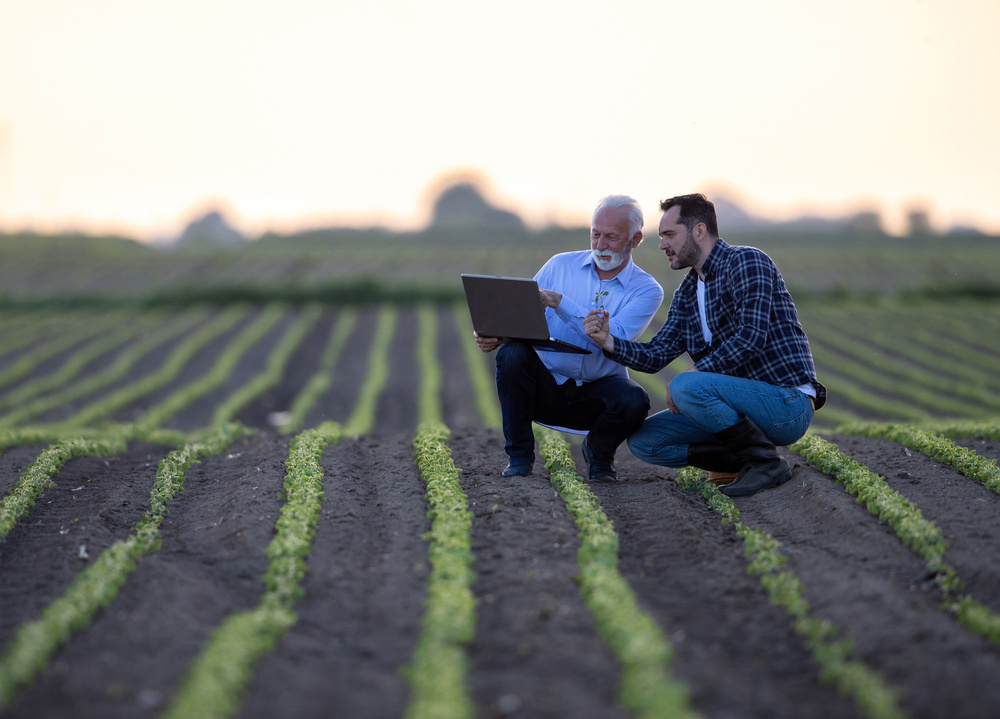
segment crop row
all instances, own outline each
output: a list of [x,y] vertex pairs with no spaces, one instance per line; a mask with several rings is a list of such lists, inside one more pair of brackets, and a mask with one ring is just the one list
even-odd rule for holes
[[898,697],[881,676],[861,661],[848,659],[853,648],[848,640],[834,640],[839,631],[831,621],[812,617],[801,580],[785,568],[787,560],[779,550],[779,543],[768,533],[758,528],[752,528],[740,521],[740,514],[732,500],[704,478],[704,472],[688,466],[678,474],[678,482],[689,491],[698,491],[704,496],[710,507],[720,514],[724,523],[734,523],[738,534],[744,541],[745,554],[749,561],[748,572],[758,576],[773,603],[786,611],[793,620],[796,633],[802,636],[807,647],[820,667],[822,680],[836,685],[841,692],[852,697],[865,715],[874,719],[894,719],[905,716],[898,704]]

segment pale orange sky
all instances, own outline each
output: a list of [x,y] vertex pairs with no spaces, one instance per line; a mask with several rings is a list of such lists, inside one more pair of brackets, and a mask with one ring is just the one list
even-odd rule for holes
[[197,213],[218,206],[247,233],[328,224],[381,222],[398,228],[421,225],[428,186],[444,174],[471,169],[488,179],[493,198],[539,225],[550,220],[586,223],[595,200],[606,193],[631,193],[653,218],[658,198],[720,187],[757,213],[781,219],[807,212],[829,214],[859,207],[880,209],[893,230],[909,207],[922,203],[939,229],[969,223],[1000,235],[1000,0],[843,0],[835,4],[782,0],[709,0],[679,5],[661,0],[515,0],[490,4],[466,0],[250,1],[0,0],[0,228],[118,230],[146,238],[175,233]]

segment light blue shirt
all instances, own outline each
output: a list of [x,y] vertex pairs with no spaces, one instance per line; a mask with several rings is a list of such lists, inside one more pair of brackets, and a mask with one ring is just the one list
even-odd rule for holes
[[556,254],[535,275],[539,288],[563,294],[557,309],[546,308],[546,319],[552,337],[592,349],[591,354],[584,355],[537,350],[538,355],[560,385],[570,378],[579,384],[609,376],[628,376],[624,366],[607,358],[599,346],[585,334],[582,321],[590,311],[603,305],[610,315],[611,335],[637,340],[648,326],[663,300],[663,290],[653,277],[635,265],[630,256],[622,272],[610,280],[600,280],[590,250]]

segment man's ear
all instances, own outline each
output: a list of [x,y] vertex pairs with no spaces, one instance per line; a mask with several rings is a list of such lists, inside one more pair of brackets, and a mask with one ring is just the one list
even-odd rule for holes
[[695,241],[699,242],[703,240],[707,235],[707,227],[704,222],[700,222],[695,225],[692,235]]
[[643,238],[643,235],[641,231],[635,233],[632,239],[632,243],[631,244],[632,248],[636,248],[641,242]]

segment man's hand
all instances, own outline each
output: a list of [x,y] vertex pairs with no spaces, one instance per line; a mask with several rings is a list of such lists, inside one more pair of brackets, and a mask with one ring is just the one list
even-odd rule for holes
[[541,302],[544,307],[550,307],[554,309],[557,308],[562,298],[562,294],[550,290],[546,290],[539,290]]
[[590,311],[584,319],[584,328],[587,335],[597,343],[606,352],[614,352],[614,341],[610,333],[609,313],[605,310],[601,309],[596,309]]
[[482,336],[475,332],[474,333],[474,337],[481,351],[487,353],[494,351],[502,344],[501,338]]

